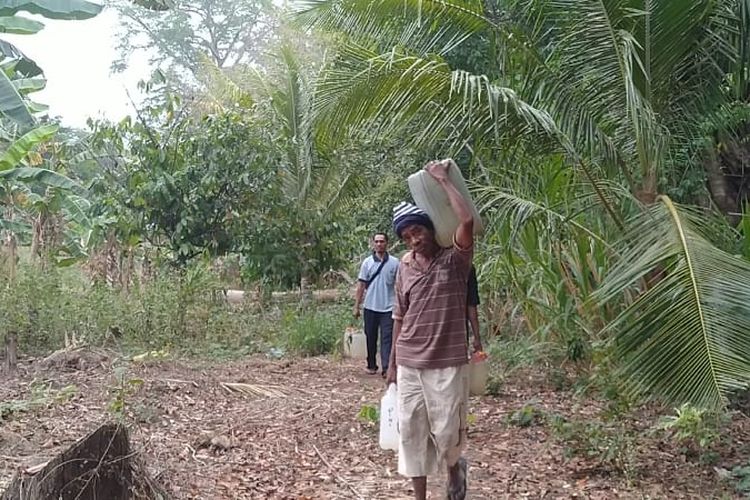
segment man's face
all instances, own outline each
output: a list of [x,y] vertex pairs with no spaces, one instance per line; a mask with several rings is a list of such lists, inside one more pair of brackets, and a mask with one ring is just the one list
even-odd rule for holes
[[387,248],[387,238],[382,234],[376,234],[373,238],[373,248],[376,253],[384,253]]
[[418,224],[414,224],[406,227],[401,234],[403,240],[409,249],[417,253],[423,253],[434,244],[434,234],[426,227]]

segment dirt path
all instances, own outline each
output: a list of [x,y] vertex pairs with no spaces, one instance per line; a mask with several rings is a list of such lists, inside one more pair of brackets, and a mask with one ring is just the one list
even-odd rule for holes
[[[144,385],[131,384],[136,392],[125,397],[128,420],[134,423],[132,439],[147,461],[150,472],[178,499],[262,498],[295,499],[409,499],[409,482],[397,475],[395,454],[378,449],[376,425],[356,417],[363,405],[377,406],[383,389],[382,379],[365,375],[358,364],[321,358],[273,361],[256,357],[238,361],[212,364],[165,361],[129,365],[125,380],[140,379]],[[565,459],[563,447],[551,436],[547,426],[516,427],[508,423],[509,414],[534,398],[541,409],[571,416],[591,415],[599,409],[596,401],[579,401],[564,393],[553,392],[527,380],[518,380],[497,397],[471,398],[469,463],[471,499],[565,498],[717,498],[723,493],[731,497],[731,487],[720,483],[711,467],[683,461],[657,439],[637,456],[636,473],[630,477],[604,470],[591,460]],[[4,401],[5,420],[0,419],[0,492],[15,469],[43,462],[111,416],[107,407],[116,398],[114,369],[106,364],[77,370],[28,367],[26,372],[0,386],[0,401]],[[247,383],[267,393],[262,395],[244,394],[223,389],[220,382]],[[207,436],[228,438],[229,450],[200,448],[199,444]],[[8,410],[9,403],[37,398],[46,390],[46,396],[36,408]],[[67,401],[58,390],[74,384],[74,395]],[[432,498],[441,498],[437,480],[433,480]]]

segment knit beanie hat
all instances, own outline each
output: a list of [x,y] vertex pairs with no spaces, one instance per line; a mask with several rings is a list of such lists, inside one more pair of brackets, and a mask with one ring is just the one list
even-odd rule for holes
[[393,230],[400,239],[402,231],[408,226],[416,224],[424,226],[433,231],[434,231],[434,226],[427,213],[411,203],[405,202],[401,202],[393,208]]

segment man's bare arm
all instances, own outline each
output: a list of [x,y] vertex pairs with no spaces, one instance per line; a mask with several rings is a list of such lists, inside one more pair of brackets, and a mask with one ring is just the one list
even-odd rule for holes
[[397,342],[402,326],[402,320],[398,320],[394,319],[394,323],[393,327],[392,336],[391,350],[388,371],[386,377],[386,384],[396,383],[397,372],[396,357]]
[[[455,234],[455,239],[458,246],[464,249],[470,249],[473,245],[473,216],[469,205],[451,181],[448,175],[448,162],[432,162],[425,167],[432,176],[439,183],[446,193],[452,208],[459,221],[459,225]],[[458,168],[452,160],[448,160],[454,165],[450,168]]]
[[365,286],[362,281],[358,281],[357,286],[355,292],[355,303],[353,313],[355,317],[359,317],[360,313],[360,310],[365,290]]
[[467,312],[468,318],[471,326],[473,337],[473,347],[474,351],[481,351],[482,349],[481,339],[479,327],[478,308],[475,306],[467,306]]

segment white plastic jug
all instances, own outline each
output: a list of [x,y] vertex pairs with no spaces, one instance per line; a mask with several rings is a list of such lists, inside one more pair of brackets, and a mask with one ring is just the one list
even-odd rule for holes
[[[437,243],[444,247],[450,247],[453,243],[453,236],[458,226],[459,222],[451,206],[448,198],[444,190],[431,175],[423,169],[407,177],[409,188],[416,205],[429,215],[435,227]],[[473,214],[474,220],[473,233],[480,234],[483,230],[483,225],[477,209],[469,193],[464,179],[458,167],[451,160],[442,160],[449,162],[448,173],[450,180],[467,202]]]
[[345,357],[356,359],[367,359],[367,353],[366,338],[363,332],[353,328],[347,328],[344,333],[343,346],[343,353]]
[[469,365],[469,378],[470,396],[480,396],[485,394],[489,371],[489,366],[486,360],[480,360],[478,361],[472,360]]
[[398,451],[399,443],[398,418],[398,397],[396,384],[390,384],[385,394],[381,399],[380,416],[380,429],[379,444],[382,449]]

